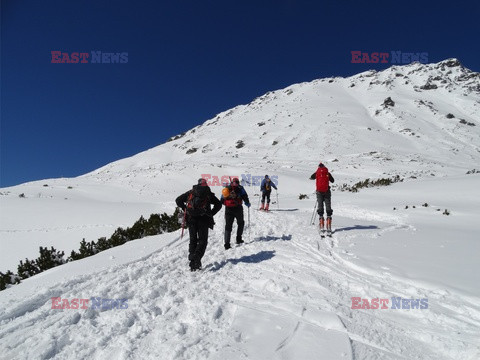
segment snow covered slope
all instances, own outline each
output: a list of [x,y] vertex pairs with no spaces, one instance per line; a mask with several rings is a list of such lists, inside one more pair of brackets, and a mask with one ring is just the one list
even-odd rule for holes
[[[87,176],[103,181],[125,184],[138,188],[136,179],[151,179],[154,188],[158,187],[158,177],[162,175],[177,175],[183,168],[189,173],[210,170],[215,173],[227,173],[232,165],[248,173],[259,171],[299,173],[316,166],[319,160],[338,161],[335,165],[336,172],[347,180],[352,177],[356,179],[395,173],[405,176],[420,176],[463,174],[480,161],[480,75],[462,67],[458,61],[453,59],[431,65],[415,64],[399,67],[393,67],[379,73],[372,71],[345,79],[341,78],[325,79],[294,85],[284,89],[268,93],[245,106],[240,106],[225,112],[165,144],[130,158],[110,164]],[[208,163],[211,169],[204,169]]]
[[[305,180],[315,169],[320,159],[330,165],[338,184],[350,184],[368,178],[381,178],[399,175],[404,179],[465,174],[480,164],[480,75],[465,68],[454,58],[436,64],[415,64],[393,67],[381,72],[370,71],[348,78],[334,78],[293,85],[288,88],[268,93],[245,105],[227,111],[164,144],[131,157],[107,165],[87,175],[73,179],[54,179],[2,189],[0,230],[2,251],[0,262],[2,271],[16,266],[21,257],[36,257],[40,245],[53,246],[68,252],[76,247],[83,237],[92,240],[111,234],[116,227],[131,225],[139,216],[158,211],[171,211],[174,197],[202,174],[219,176],[248,174],[261,177],[266,173],[277,175],[284,194],[296,195],[313,191],[312,183]],[[23,193],[25,198],[17,197]],[[20,258],[16,256],[21,249]]]
[[[187,239],[180,240],[180,232],[142,239],[48,271],[0,293],[0,358],[16,359],[262,359],[477,359],[480,355],[480,297],[478,282],[480,248],[475,236],[478,212],[478,174],[444,180],[431,179],[393,185],[389,188],[366,190],[354,195],[340,194],[334,198],[336,231],[332,238],[321,239],[314,227],[309,225],[313,201],[283,197],[278,210],[267,214],[251,210],[251,227],[245,231],[246,244],[224,251],[222,243],[223,221],[219,215],[203,262],[204,271],[192,274],[187,267]],[[92,309],[91,299],[88,309],[51,309],[54,296],[69,300],[98,298],[127,299],[128,309]],[[352,298],[389,300],[388,309],[353,309]],[[392,298],[427,300],[428,308],[392,309]],[[470,195],[444,197],[447,188],[461,185]],[[446,217],[435,209],[450,205],[452,214]],[[430,207],[419,207],[419,198],[429,201]],[[409,204],[409,209],[393,210],[391,206]]]
[[[190,187],[203,173],[214,179],[235,174],[246,179],[267,174],[278,176],[280,210],[267,214],[252,211],[249,243],[226,254],[221,244],[223,219],[220,214],[204,260],[205,272],[194,275],[186,271],[187,240],[172,234],[143,239],[40,274],[0,293],[0,344],[5,358],[54,358],[277,359],[357,358],[362,359],[479,359],[480,293],[476,276],[480,271],[477,222],[480,214],[479,174],[472,170],[480,165],[480,75],[462,67],[456,59],[450,59],[434,65],[413,64],[346,78],[323,79],[268,93],[247,105],[238,106],[157,147],[73,179],[53,179],[0,189],[0,271],[15,270],[20,258],[38,256],[38,246],[53,246],[62,251],[76,250],[81,239],[95,240],[154,212],[173,211],[175,197]],[[326,163],[336,179],[333,195],[334,225],[338,230],[332,239],[322,240],[309,223],[314,205],[314,183],[308,179],[321,160]],[[51,310],[51,297],[88,298],[96,296],[115,299],[128,298],[128,309],[102,310]],[[389,299],[393,297],[428,299],[428,309],[352,309],[352,297]],[[391,177],[398,175],[405,181],[381,189],[373,188],[354,193],[337,191],[342,184],[352,184],[361,180]],[[258,186],[244,183],[255,208],[258,202]],[[222,188],[213,180],[212,190],[219,196]],[[306,194],[311,198],[299,201],[299,194]]]

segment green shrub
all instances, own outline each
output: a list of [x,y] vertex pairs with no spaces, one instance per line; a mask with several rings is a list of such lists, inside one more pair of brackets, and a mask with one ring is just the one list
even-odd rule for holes
[[106,239],[106,237],[102,237],[100,238],[99,238],[95,246],[96,250],[99,252],[106,250],[112,247],[112,245],[109,240]]
[[64,252],[57,251],[55,248],[51,247],[50,251],[46,248],[40,247],[40,256],[35,261],[40,273],[54,267],[64,264],[67,261],[63,258],[64,256]]
[[17,272],[18,276],[22,279],[25,279],[35,275],[39,273],[40,271],[37,265],[36,264],[35,260],[31,260],[25,259],[24,263],[21,259],[20,263],[17,268]]
[[17,284],[21,281],[20,280],[19,276],[10,271],[7,271],[4,275],[1,271],[0,274],[0,291],[6,289],[7,285],[16,284]]
[[77,254],[76,252],[72,250],[71,254],[68,260],[71,261],[77,260],[90,256],[94,255],[97,251],[96,252],[95,242],[93,241],[87,243],[85,239],[83,239],[80,244],[79,252]]
[[358,182],[352,186],[350,186],[346,184],[342,184],[338,189],[342,191],[358,192],[359,189],[372,187],[383,186],[387,186],[397,182],[403,182],[403,178],[402,180],[399,175],[397,175],[392,178],[383,178],[375,180],[366,179]]

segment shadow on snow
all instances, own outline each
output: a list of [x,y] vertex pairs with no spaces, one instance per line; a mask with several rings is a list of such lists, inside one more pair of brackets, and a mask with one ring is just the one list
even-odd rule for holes
[[343,231],[358,230],[369,230],[378,229],[378,226],[374,225],[356,225],[348,227],[340,228],[335,229],[335,232]]
[[297,211],[300,209],[296,208],[290,208],[286,209],[269,209],[269,211],[270,211],[277,212],[275,211],[282,212],[284,211],[289,212]]
[[280,236],[268,236],[268,235],[266,236],[258,237],[253,240],[258,241],[272,241],[281,240],[285,241],[290,240],[292,239],[292,235],[283,235],[279,237]]
[[220,263],[215,263],[211,265],[213,267],[208,271],[217,271],[224,267],[226,264],[231,263],[235,265],[239,263],[253,263],[253,264],[272,259],[275,255],[275,251],[262,251],[256,254],[247,255],[237,259],[232,258],[225,260]]

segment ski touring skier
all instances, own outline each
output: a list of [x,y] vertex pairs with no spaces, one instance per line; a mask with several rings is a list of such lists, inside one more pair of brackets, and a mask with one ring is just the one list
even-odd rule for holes
[[242,203],[244,202],[248,209],[251,205],[247,193],[242,185],[241,186],[238,178],[233,178],[230,184],[222,189],[222,195],[220,199],[221,203],[225,206],[225,223],[224,244],[225,250],[231,249],[231,234],[234,220],[237,219],[237,226],[236,243],[240,244],[244,242],[242,238],[245,223]]
[[[177,197],[176,202],[177,206],[181,208],[185,213],[184,218],[188,226],[190,238],[189,245],[189,255],[188,255],[190,270],[193,271],[200,270],[202,266],[201,260],[205,253],[208,242],[208,228],[212,229],[215,223],[213,216],[221,210],[222,205],[220,201],[211,190],[208,186],[205,179],[200,178],[197,183],[192,189]],[[213,204],[213,210],[211,207]]]
[[311,175],[311,179],[316,179],[316,191],[318,208],[317,212],[319,216],[319,223],[320,229],[323,233],[325,231],[324,204],[327,217],[326,222],[326,230],[328,235],[331,235],[332,216],[333,212],[331,205],[331,190],[329,184],[330,182],[334,183],[334,179],[329,171],[321,161],[318,166],[317,171]]
[[[262,192],[261,205],[260,209],[258,210],[262,210],[269,211],[270,198],[271,190],[272,192],[272,187],[276,189],[277,191],[277,189],[276,185],[272,182],[268,175],[265,175],[265,178],[262,180],[260,190]],[[265,199],[267,203],[265,206]]]

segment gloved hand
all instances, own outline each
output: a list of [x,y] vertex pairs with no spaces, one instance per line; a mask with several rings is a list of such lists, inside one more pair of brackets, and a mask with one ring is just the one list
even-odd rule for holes
[[250,208],[251,206],[251,204],[250,203],[246,203],[244,204],[248,207],[246,208]]

